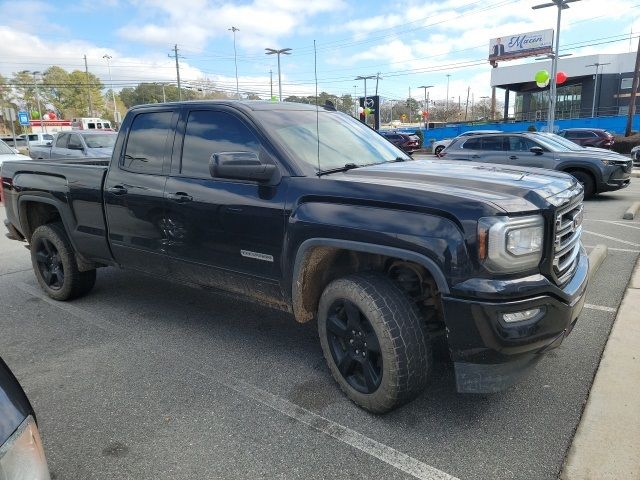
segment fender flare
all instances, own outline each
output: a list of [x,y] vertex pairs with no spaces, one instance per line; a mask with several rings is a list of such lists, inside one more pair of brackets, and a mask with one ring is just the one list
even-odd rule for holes
[[320,246],[323,247],[333,247],[348,250],[383,255],[414,262],[424,267],[432,276],[441,294],[446,295],[450,293],[449,287],[445,277],[442,271],[435,261],[424,255],[419,253],[394,247],[347,240],[324,238],[312,238],[304,241],[299,246],[296,254],[294,266],[292,274],[292,283],[291,287],[292,299],[294,304],[299,297],[298,279],[305,255],[311,248]]

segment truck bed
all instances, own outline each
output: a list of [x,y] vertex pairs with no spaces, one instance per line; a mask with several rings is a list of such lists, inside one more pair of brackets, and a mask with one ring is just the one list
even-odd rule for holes
[[106,222],[104,215],[102,191],[110,159],[96,158],[82,159],[8,162],[3,165],[1,174],[3,185],[7,219],[22,236],[29,238],[30,234],[27,219],[32,212],[30,201],[43,201],[59,210],[73,246],[82,245],[81,252],[89,258],[111,264],[112,258],[107,240]]

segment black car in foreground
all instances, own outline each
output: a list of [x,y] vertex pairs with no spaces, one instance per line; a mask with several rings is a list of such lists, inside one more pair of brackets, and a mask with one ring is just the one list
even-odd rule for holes
[[406,153],[411,154],[420,149],[421,147],[421,140],[419,136],[414,134],[409,134],[392,131],[379,131],[380,134],[395,146],[399,148]]
[[0,480],[48,480],[50,477],[36,422],[35,414],[23,390],[17,380],[4,361],[0,357]]
[[204,101],[137,106],[129,110],[123,122],[111,160],[101,159],[53,162],[11,162],[3,166],[2,176],[9,237],[29,244],[34,273],[42,289],[52,298],[63,302],[89,293],[96,282],[96,268],[110,266],[127,268],[226,293],[288,312],[297,322],[317,322],[320,344],[332,375],[348,397],[363,408],[381,414],[418,396],[429,382],[434,347],[444,346],[453,361],[458,392],[489,393],[505,389],[536,363],[541,354],[560,345],[575,325],[584,303],[589,260],[582,245],[583,187],[570,175],[554,171],[441,160],[414,161],[367,126],[338,111],[294,103]]

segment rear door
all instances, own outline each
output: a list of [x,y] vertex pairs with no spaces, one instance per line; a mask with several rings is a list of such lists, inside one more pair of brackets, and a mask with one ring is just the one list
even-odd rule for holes
[[145,110],[133,116],[129,124],[122,127],[128,132],[118,159],[113,160],[104,186],[104,198],[109,237],[115,259],[123,266],[154,274],[166,275],[168,271],[166,255],[165,214],[164,189],[172,151],[178,115],[176,109],[166,108],[159,108],[155,110]]
[[174,154],[171,174],[166,185],[168,249],[171,272],[180,278],[204,285],[245,293],[247,278],[251,277],[252,288],[263,296],[280,297],[281,253],[283,249],[285,195],[289,177],[280,177],[272,183],[262,184],[254,181],[226,179],[212,176],[209,169],[209,161],[213,154],[228,152],[249,152],[257,154],[263,162],[276,164],[265,140],[246,119],[233,110],[222,107],[210,108],[199,108],[193,110],[185,109],[179,130],[184,132],[181,155]]
[[471,160],[486,163],[490,163],[503,164],[507,163],[507,160],[505,148],[505,137],[500,135],[490,135],[492,136],[474,137],[468,141],[479,140],[479,150],[475,151],[470,157]]
[[67,146],[66,148],[58,148],[52,149],[51,158],[79,158],[85,156],[84,149],[84,144],[79,134],[74,133],[69,134]]

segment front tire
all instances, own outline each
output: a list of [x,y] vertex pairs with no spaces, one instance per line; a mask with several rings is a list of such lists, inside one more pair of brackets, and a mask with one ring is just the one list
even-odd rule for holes
[[436,156],[438,156],[439,157],[441,153],[444,149],[446,147],[442,146],[437,146],[439,147],[436,147],[434,152]]
[[32,263],[36,278],[42,289],[48,296],[56,300],[65,301],[85,295],[94,287],[96,279],[96,269],[79,272],[74,252],[62,224],[58,223],[39,226],[34,232],[31,238],[30,245]]
[[431,350],[424,327],[417,308],[398,285],[388,278],[378,274],[357,274],[333,281],[326,288],[321,296],[318,313],[318,326],[320,341],[326,361],[334,378],[350,400],[371,413],[384,413],[412,400],[422,392],[426,386],[431,360]]
[[570,171],[569,173],[581,183],[584,189],[584,195],[585,199],[593,197],[596,193],[595,182],[590,174],[582,171]]

